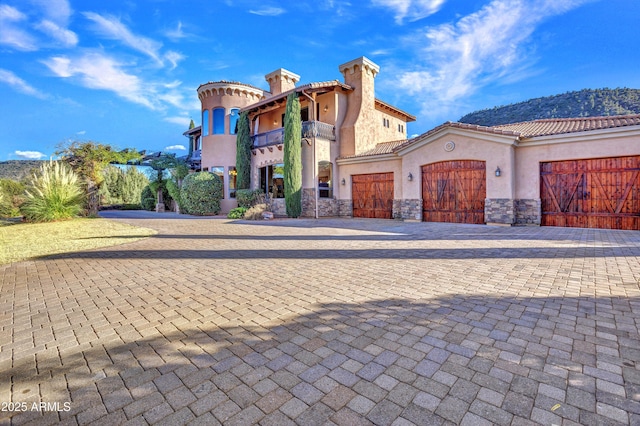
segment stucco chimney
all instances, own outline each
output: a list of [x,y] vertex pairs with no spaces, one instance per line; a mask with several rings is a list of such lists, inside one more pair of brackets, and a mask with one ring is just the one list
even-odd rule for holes
[[374,80],[379,71],[380,67],[366,57],[362,56],[339,66],[339,71],[343,74],[345,83],[353,88],[353,92],[348,94],[348,100],[347,113],[341,129],[341,155],[345,156],[359,153],[376,145],[375,132],[373,128],[375,120],[375,93]]
[[300,80],[300,76],[289,71],[283,68],[281,68],[270,73],[265,76],[265,80],[269,83],[271,95],[274,96],[290,90],[294,88],[296,83]]

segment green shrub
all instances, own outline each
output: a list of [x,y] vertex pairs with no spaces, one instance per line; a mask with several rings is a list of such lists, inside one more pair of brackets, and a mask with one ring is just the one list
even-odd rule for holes
[[142,190],[141,195],[140,202],[142,209],[150,211],[154,211],[156,204],[156,195],[151,189],[149,185],[148,185]]
[[220,203],[223,193],[223,184],[221,180],[218,176],[208,172],[201,172],[190,174],[184,179],[180,193],[183,204],[182,207],[187,214],[200,215],[218,214],[220,210]]
[[32,176],[29,187],[26,191],[26,199],[20,210],[27,221],[38,222],[45,222],[72,218],[80,214],[83,210],[84,192],[81,184],[76,174],[65,163],[52,161],[43,164],[38,172]]
[[0,217],[9,218],[21,216],[20,210],[19,209],[25,199],[25,185],[17,181],[9,179],[0,179],[0,195],[1,199],[0,204]]
[[228,213],[227,218],[232,219],[241,219],[243,218],[245,213],[248,209],[245,207],[238,207],[233,209]]
[[166,188],[170,197],[174,200],[175,200],[178,205],[179,209],[180,208],[182,207],[182,203],[180,191],[180,188],[176,182],[172,179],[168,179],[166,182]]
[[253,190],[245,189],[240,189],[236,191],[236,198],[239,207],[250,208],[257,204],[264,203],[264,192],[260,189]]

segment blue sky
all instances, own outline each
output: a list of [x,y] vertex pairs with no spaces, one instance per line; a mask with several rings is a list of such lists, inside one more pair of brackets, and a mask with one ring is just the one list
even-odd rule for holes
[[316,0],[289,2],[266,0],[211,1],[145,0],[102,1],[56,0],[0,0],[0,160],[50,157],[62,141],[91,140],[125,148],[168,151],[184,155],[185,131],[191,118],[199,125],[200,117],[196,88],[207,81],[234,80],[268,89],[263,75],[281,67],[301,75],[301,83],[342,79],[338,65],[364,55],[381,66],[376,82],[376,96],[418,117],[408,128],[409,134],[418,134],[472,111],[585,88],[620,87],[640,88],[640,54],[635,47],[640,37],[640,1],[634,0]]

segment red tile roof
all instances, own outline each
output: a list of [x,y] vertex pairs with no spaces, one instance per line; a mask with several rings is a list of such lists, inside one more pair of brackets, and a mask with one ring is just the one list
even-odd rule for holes
[[379,143],[373,149],[354,155],[340,158],[354,158],[390,154],[421,141],[446,128],[455,128],[508,136],[512,136],[516,139],[523,139],[544,136],[564,134],[594,130],[640,125],[640,114],[628,115],[596,117],[572,118],[544,119],[518,123],[501,125],[492,127],[482,126],[473,124],[454,122],[446,122],[414,138],[405,140]]
[[530,138],[535,137],[596,130],[629,126],[636,125],[640,125],[640,114],[632,115],[610,116],[594,117],[568,118],[544,119],[518,123],[495,126],[494,129],[498,129],[506,131],[511,131],[519,134],[520,138]]

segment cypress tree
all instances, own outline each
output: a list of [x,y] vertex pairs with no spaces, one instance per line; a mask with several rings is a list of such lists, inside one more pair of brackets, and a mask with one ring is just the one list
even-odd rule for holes
[[301,148],[301,121],[300,104],[297,93],[294,91],[288,95],[286,104],[285,117],[284,144],[284,186],[286,210],[288,216],[296,218],[300,216],[302,211],[302,171]]
[[251,147],[250,126],[247,112],[242,112],[239,116],[237,124],[236,151],[236,170],[237,174],[236,187],[238,189],[250,189],[251,167]]

